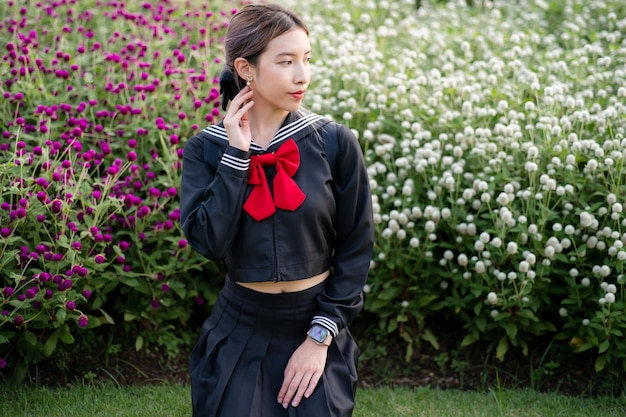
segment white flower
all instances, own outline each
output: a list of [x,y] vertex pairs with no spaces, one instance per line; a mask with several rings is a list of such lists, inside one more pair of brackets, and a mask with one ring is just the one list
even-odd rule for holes
[[466,255],[464,254],[459,254],[457,258],[457,261],[460,266],[464,266],[464,267],[468,265],[468,259]]
[[589,326],[590,324],[590,320],[586,318],[582,320],[582,325],[585,326]]
[[529,271],[530,264],[526,261],[521,261],[519,264],[519,268],[518,268],[520,272],[525,273]]
[[496,305],[498,302],[498,298],[496,293],[494,292],[490,292],[487,296],[487,301],[492,305]]
[[420,242],[418,238],[416,237],[412,237],[409,242],[409,245],[414,248],[417,248],[419,246]]
[[371,287],[367,284],[365,284],[363,288],[363,292],[366,293],[366,294],[371,292]]
[[409,306],[409,302],[405,300],[401,302],[401,304],[402,308],[407,308]]
[[615,294],[611,293],[606,293],[604,298],[607,304],[611,304],[615,302]]
[[485,273],[486,268],[484,262],[482,261],[477,261],[475,265],[475,268],[476,272],[480,274]]
[[565,308],[563,307],[559,309],[559,315],[562,317],[567,317],[568,315],[568,310]]
[[508,254],[512,255],[516,253],[517,253],[518,248],[517,243],[513,242],[509,242],[506,249]]
[[592,218],[590,214],[586,212],[582,212],[579,217],[581,226],[586,227],[590,227],[592,224]]
[[579,271],[575,268],[571,268],[569,271],[569,275],[574,278],[578,276],[579,275]]
[[500,193],[498,196],[497,200],[498,204],[503,205],[501,206],[505,206],[510,203],[509,202],[508,194],[504,193]]

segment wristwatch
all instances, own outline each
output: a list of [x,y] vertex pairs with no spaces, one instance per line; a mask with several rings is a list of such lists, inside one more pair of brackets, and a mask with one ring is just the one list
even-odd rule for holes
[[308,337],[309,337],[319,345],[330,346],[332,339],[330,336],[330,331],[318,324],[313,324],[310,328],[307,333]]

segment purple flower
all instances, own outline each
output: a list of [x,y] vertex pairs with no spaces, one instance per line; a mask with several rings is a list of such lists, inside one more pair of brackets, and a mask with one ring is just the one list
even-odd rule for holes
[[85,314],[81,314],[78,318],[77,320],[80,327],[85,328],[88,326],[88,318]]
[[4,369],[6,367],[7,363],[6,359],[4,358],[0,358],[0,369]]
[[0,236],[3,238],[8,238],[12,233],[11,229],[4,227],[0,229]]
[[168,284],[162,284],[161,289],[163,290],[161,291],[167,292],[171,289],[170,288]]
[[178,243],[178,247],[179,249],[183,249],[187,247],[188,245],[188,243],[186,239],[180,239]]
[[76,307],[76,303],[73,301],[67,301],[66,305],[66,309],[71,311],[75,309]]
[[158,300],[153,300],[151,303],[151,307],[154,309],[158,309],[160,306],[160,301]]
[[14,294],[14,290],[13,287],[9,286],[8,286],[4,288],[3,287],[2,294],[6,297],[10,297]]
[[92,293],[91,292],[90,290],[86,289],[82,291],[82,295],[87,299],[89,299],[90,298]]
[[57,214],[61,212],[62,206],[63,204],[61,200],[56,199],[52,202],[51,207],[51,209],[53,213]]
[[101,264],[105,262],[105,259],[104,255],[100,254],[99,254],[94,257],[94,260],[96,264]]
[[16,326],[21,326],[24,322],[24,320],[22,316],[18,315],[14,317],[13,322]]

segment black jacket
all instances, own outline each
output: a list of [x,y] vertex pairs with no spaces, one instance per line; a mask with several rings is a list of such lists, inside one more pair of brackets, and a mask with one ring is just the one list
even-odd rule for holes
[[[290,113],[266,150],[253,143],[249,152],[230,146],[223,124],[208,127],[187,141],[184,151],[181,193],[181,220],[183,231],[193,248],[211,260],[225,262],[229,279],[240,282],[289,281],[311,277],[331,268],[331,276],[326,290],[318,298],[317,319],[336,335],[363,307],[362,293],[372,256],[374,231],[369,183],[361,149],[358,142],[350,130],[341,125],[332,126],[330,122],[315,114]],[[294,140],[300,152],[300,166],[292,178],[307,197],[295,211],[277,209],[276,214],[257,222],[242,209],[251,189],[248,183],[248,171],[251,156],[275,151],[290,138]],[[335,140],[335,161],[328,161],[325,150],[325,142]],[[264,167],[270,189],[275,172],[274,167]]]

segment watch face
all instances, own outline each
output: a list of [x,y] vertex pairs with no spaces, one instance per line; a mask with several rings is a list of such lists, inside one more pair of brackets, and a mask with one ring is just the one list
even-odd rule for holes
[[309,333],[312,338],[320,343],[323,343],[327,337],[329,333],[326,329],[320,326],[313,326],[310,331],[310,333]]

